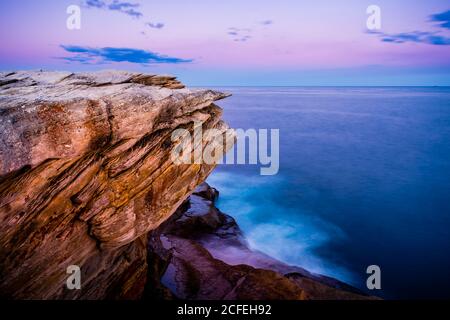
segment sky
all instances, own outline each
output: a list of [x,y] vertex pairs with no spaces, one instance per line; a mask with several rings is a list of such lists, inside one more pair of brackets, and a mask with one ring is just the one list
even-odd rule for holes
[[[265,86],[326,85],[450,85],[450,2],[443,0],[344,0],[316,0],[312,1],[290,0],[269,1],[261,0],[230,0],[218,2],[210,0],[177,0],[155,1],[133,0],[27,0],[5,1],[0,2],[0,70],[39,69],[80,71],[106,69],[116,69],[175,75],[189,86]],[[366,11],[371,4],[380,7],[381,29],[369,30],[365,24],[370,15]],[[71,15],[67,10],[73,4],[80,8],[80,29],[69,29],[66,24]]]

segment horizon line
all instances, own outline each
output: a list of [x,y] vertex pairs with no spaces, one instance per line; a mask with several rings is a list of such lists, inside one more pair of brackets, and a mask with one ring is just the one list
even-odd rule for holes
[[371,87],[390,88],[401,87],[406,88],[404,87],[417,88],[434,88],[438,87],[443,88],[450,88],[450,85],[208,85],[186,85],[189,87],[245,87],[286,87],[290,87],[294,88],[303,87]]

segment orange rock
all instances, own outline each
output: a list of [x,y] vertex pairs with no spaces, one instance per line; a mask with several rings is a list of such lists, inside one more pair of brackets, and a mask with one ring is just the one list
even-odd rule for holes
[[[221,110],[213,102],[228,95],[216,91],[187,89],[173,77],[118,71],[107,71],[84,73],[23,71],[10,73],[0,72],[0,219],[0,292],[3,297],[28,299],[135,298],[142,294],[147,271],[145,234],[157,227],[170,216],[198,184],[202,183],[215,165],[175,165],[170,161],[171,132],[179,127],[190,129],[194,120],[203,119],[205,128],[219,128],[223,133],[227,126],[220,120]],[[79,265],[82,273],[80,290],[68,290],[65,286],[67,276],[66,269],[68,265]]]

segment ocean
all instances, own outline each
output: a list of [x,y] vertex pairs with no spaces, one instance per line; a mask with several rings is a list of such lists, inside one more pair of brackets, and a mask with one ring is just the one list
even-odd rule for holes
[[[231,97],[217,103],[224,109],[224,119],[232,128],[280,129],[280,166],[278,174],[270,176],[260,176],[260,165],[219,165],[206,181],[220,191],[218,207],[235,218],[245,234],[252,248],[262,251],[287,263],[301,266],[311,271],[335,277],[370,293],[385,298],[450,298],[450,87],[226,87],[213,89],[232,93]],[[378,265],[381,270],[381,290],[368,291],[366,287],[368,265]]]

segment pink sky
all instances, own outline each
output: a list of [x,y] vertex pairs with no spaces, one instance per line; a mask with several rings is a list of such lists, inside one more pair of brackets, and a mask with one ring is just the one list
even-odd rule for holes
[[[199,1],[119,1],[123,3],[139,4],[135,8],[143,16],[139,18],[134,18],[122,12],[100,8],[88,8],[83,1],[39,1],[23,0],[0,4],[2,15],[0,26],[2,44],[0,48],[0,69],[33,68],[72,69],[119,68],[143,69],[148,72],[160,72],[166,70],[196,82],[201,72],[217,70],[217,77],[214,82],[220,84],[220,76],[234,71],[238,75],[253,72],[256,78],[260,72],[275,72],[281,79],[283,72],[317,70],[326,75],[327,70],[366,68],[378,66],[379,70],[397,68],[399,72],[408,68],[418,71],[417,79],[427,73],[427,81],[435,79],[441,84],[450,84],[450,46],[408,41],[401,43],[382,42],[380,36],[367,33],[366,24],[366,7],[371,4],[376,4],[381,8],[382,26],[381,33],[391,35],[416,31],[432,33],[449,39],[449,30],[437,27],[437,23],[429,21],[430,15],[450,10],[442,0],[415,1],[377,1],[349,0],[344,2],[328,0],[304,1],[238,1],[214,2],[205,0]],[[110,47],[139,49],[181,59],[193,59],[190,63],[136,65],[126,62],[91,65],[69,62],[56,58],[70,56],[60,45],[73,45],[94,48]],[[81,30],[68,30],[66,26],[66,7],[72,4],[81,5]],[[148,27],[147,22],[164,24],[160,29]],[[113,0],[104,0],[105,5],[111,4]],[[247,36],[246,41],[233,41]],[[412,76],[408,71],[405,81]],[[237,36],[228,33],[237,31]],[[332,80],[330,73],[326,80]]]

